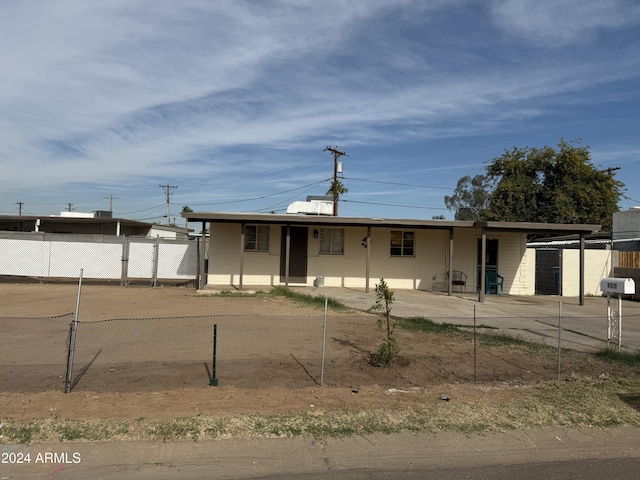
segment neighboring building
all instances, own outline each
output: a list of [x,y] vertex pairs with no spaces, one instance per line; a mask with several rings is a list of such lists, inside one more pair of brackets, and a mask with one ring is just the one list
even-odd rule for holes
[[71,212],[63,212],[56,216],[32,216],[0,215],[0,231],[77,234],[91,234],[156,237],[158,235],[165,238],[186,238],[189,232],[187,228],[170,225],[163,225],[120,218],[112,218],[110,211],[99,211],[91,213]]
[[626,211],[617,212],[613,214],[613,229],[612,236],[614,249],[625,251],[640,251],[640,207],[633,207]]
[[451,277],[454,271],[463,271],[466,276],[465,290],[470,293],[478,291],[484,283],[482,271],[496,271],[504,277],[504,294],[534,295],[535,251],[527,249],[527,235],[533,233],[577,234],[586,235],[599,229],[600,225],[567,225],[532,223],[381,219],[308,215],[190,212],[181,214],[191,222],[202,222],[202,231],[206,231],[209,222],[211,235],[207,278],[201,284],[232,286],[255,285],[320,285],[367,289],[380,278],[384,278],[391,288],[452,291]]

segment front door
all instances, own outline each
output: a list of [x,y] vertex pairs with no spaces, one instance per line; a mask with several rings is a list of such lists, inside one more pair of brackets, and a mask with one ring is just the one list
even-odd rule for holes
[[[486,252],[485,267],[486,271],[494,271],[498,272],[498,239],[486,239]],[[477,291],[479,291],[481,287],[481,270],[482,240],[478,238],[477,243]]]
[[[289,283],[307,283],[307,256],[308,234],[308,227],[291,226],[290,231],[289,275]],[[286,256],[286,243],[287,227],[282,227],[281,246],[280,280],[283,284],[286,280],[285,278],[286,272],[286,266],[285,262]]]

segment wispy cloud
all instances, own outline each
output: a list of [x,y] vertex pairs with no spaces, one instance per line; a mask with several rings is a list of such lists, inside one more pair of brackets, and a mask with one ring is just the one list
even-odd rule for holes
[[596,1],[572,0],[502,0],[492,3],[490,8],[496,25],[505,31],[524,40],[549,47],[562,47],[566,45],[590,43],[594,41],[598,34],[605,33],[610,29],[635,28],[640,22],[640,5],[634,0],[618,0]]
[[[296,169],[296,158],[331,144],[361,148],[504,134],[549,117],[566,106],[578,108],[589,103],[594,89],[620,82],[638,82],[640,41],[633,33],[640,20],[640,8],[631,0],[574,1],[476,0],[441,1],[383,0],[309,2],[293,1],[120,1],[41,1],[0,3],[0,131],[0,151],[5,185],[0,201],[7,202],[26,187],[57,192],[66,184],[125,188],[172,178],[191,186],[192,198],[238,196],[241,182],[253,182],[265,192],[322,179],[326,171],[313,162]],[[605,89],[596,93],[603,103],[612,101],[611,92]],[[433,171],[441,166],[412,166],[407,171]],[[626,89],[616,99],[633,95]],[[613,42],[597,41],[612,36]]]

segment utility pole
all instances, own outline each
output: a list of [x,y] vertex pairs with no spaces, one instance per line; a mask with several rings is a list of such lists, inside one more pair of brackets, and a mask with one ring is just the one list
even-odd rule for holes
[[166,216],[166,224],[170,226],[170,200],[172,193],[172,189],[175,189],[179,187],[175,186],[172,186],[167,183],[167,185],[158,185],[162,188],[165,189],[167,209]]
[[113,197],[112,193],[111,195],[107,197],[102,197],[110,200],[110,206],[109,210],[111,213],[113,212],[112,203],[114,199],[120,199],[117,197]]
[[18,205],[19,205],[19,216],[22,216],[22,207],[24,204],[24,202],[20,201],[15,203]]
[[68,205],[68,210],[70,213],[73,209],[72,208],[73,204],[71,203],[66,204]]
[[338,216],[338,195],[339,197],[337,186],[338,162],[338,158],[341,156],[348,156],[347,154],[334,148],[328,146],[323,150],[332,152],[334,157],[334,164],[333,187],[333,216]]
[[602,172],[606,172],[611,176],[613,171],[616,171],[621,169],[621,167],[610,167],[608,168],[600,171]]

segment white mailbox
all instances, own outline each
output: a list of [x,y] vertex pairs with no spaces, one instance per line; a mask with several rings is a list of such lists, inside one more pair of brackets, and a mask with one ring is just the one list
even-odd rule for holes
[[635,288],[635,283],[634,279],[630,278],[603,278],[600,282],[600,288],[602,292],[607,293],[614,293],[626,295],[633,295],[636,293]]

